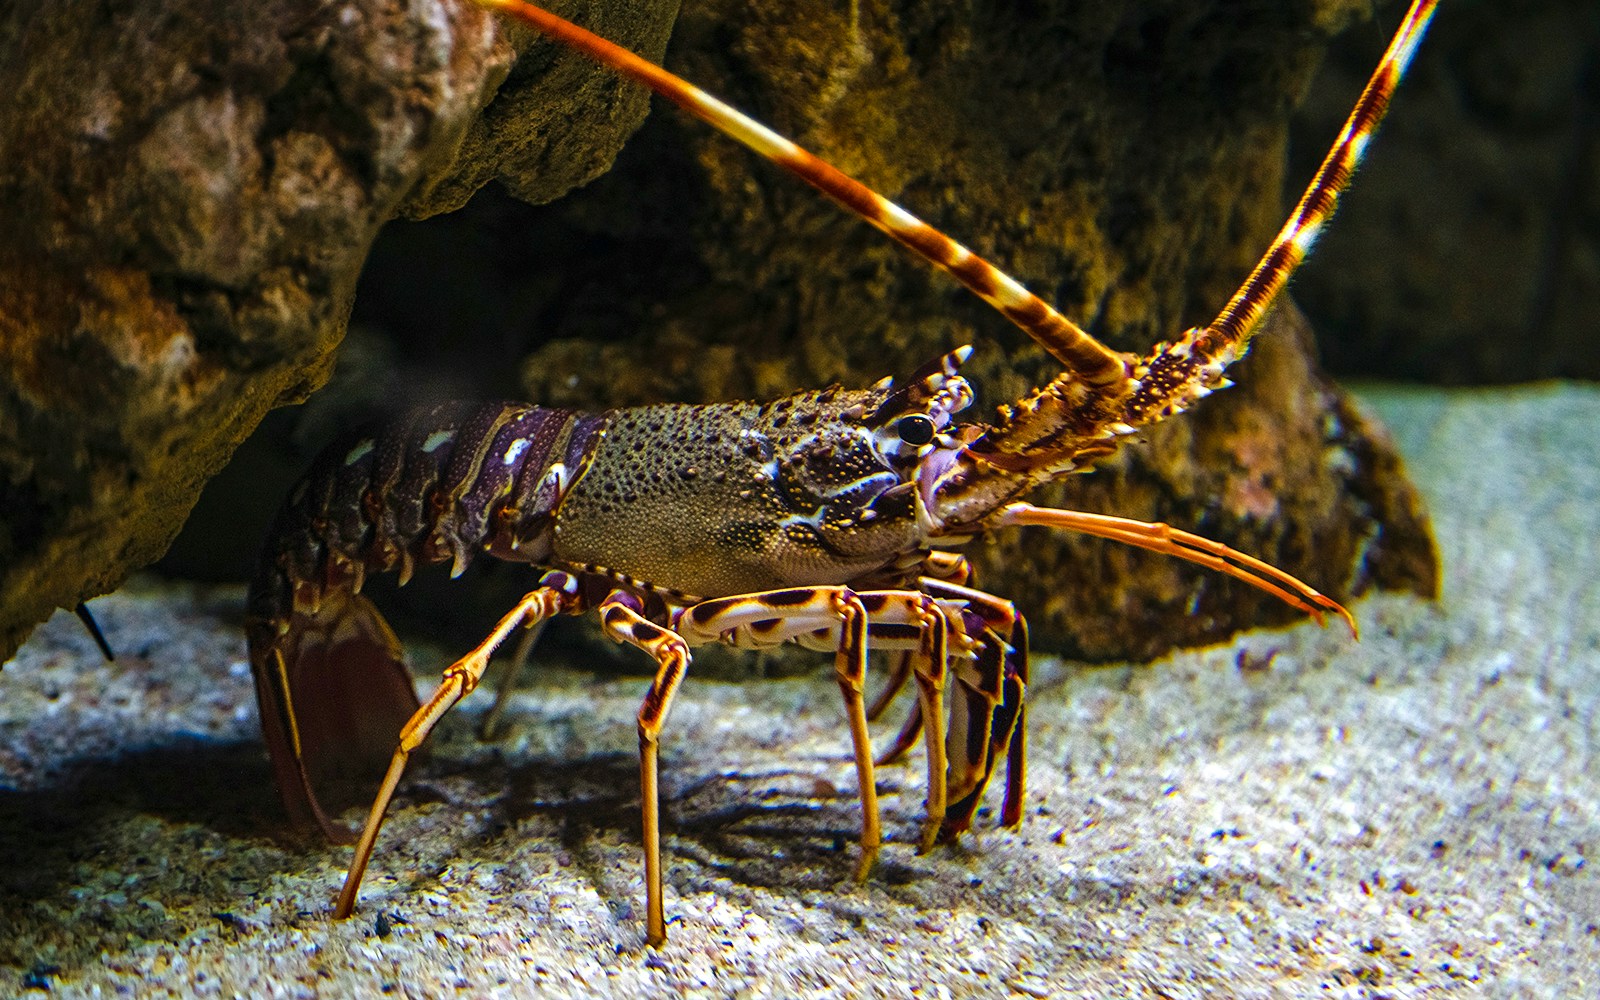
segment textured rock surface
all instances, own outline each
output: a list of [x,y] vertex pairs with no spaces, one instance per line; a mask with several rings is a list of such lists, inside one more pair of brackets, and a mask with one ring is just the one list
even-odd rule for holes
[[[115,7],[23,0],[0,12],[0,190],[0,658],[52,609],[104,591],[163,552],[205,483],[270,408],[301,397],[324,380],[345,325],[357,275],[378,227],[398,213],[456,204],[506,157],[543,167],[519,192],[548,199],[601,170],[645,111],[645,101],[575,57],[548,57],[523,67],[508,89],[508,120],[476,118],[508,71],[510,51],[489,15],[456,3],[337,5],[290,0],[269,4],[149,0]],[[599,19],[631,43],[659,53],[668,19],[623,5]],[[469,171],[456,169],[463,148],[475,159]],[[586,120],[580,135],[562,123]]]
[[[726,686],[689,677],[663,738],[669,943],[660,953],[643,948],[633,714],[647,681],[597,677],[583,661],[531,671],[497,745],[473,739],[482,691],[437,730],[431,755],[404,781],[354,920],[334,925],[326,917],[350,852],[286,837],[256,733],[240,628],[241,590],[140,589],[96,603],[122,659],[109,669],[70,615],[43,627],[6,672],[0,722],[0,995],[48,985],[54,996],[279,996],[824,997],[1591,997],[1600,989],[1600,893],[1589,857],[1600,840],[1600,580],[1592,570],[1600,556],[1600,389],[1563,387],[1497,393],[1388,392],[1370,397],[1394,428],[1436,516],[1446,569],[1440,602],[1380,594],[1356,604],[1364,640],[1303,625],[1138,667],[1092,670],[1044,659],[1030,688],[1031,789],[1021,830],[996,833],[985,818],[963,848],[916,857],[909,845],[921,807],[920,761],[880,771],[889,842],[869,883],[849,882],[858,817],[836,686],[830,676]],[[429,673],[448,657],[414,649]],[[1482,475],[1482,454],[1498,455],[1495,476]]]

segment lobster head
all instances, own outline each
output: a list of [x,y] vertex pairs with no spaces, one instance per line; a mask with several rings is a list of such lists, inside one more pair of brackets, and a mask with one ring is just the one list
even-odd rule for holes
[[924,486],[931,481],[928,470],[947,468],[975,431],[954,421],[972,402],[971,386],[957,371],[972,349],[963,346],[927,362],[902,381],[888,377],[861,391],[833,388],[817,393],[802,393],[763,407],[760,418],[744,433],[772,450],[767,467],[776,506],[789,513],[782,528],[847,559],[874,561],[919,547],[929,527]]

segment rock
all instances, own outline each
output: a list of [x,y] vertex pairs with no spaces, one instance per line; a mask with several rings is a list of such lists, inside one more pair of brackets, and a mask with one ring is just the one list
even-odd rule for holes
[[[23,0],[0,13],[0,88],[11,95],[0,120],[0,492],[0,662],[48,612],[110,589],[164,552],[206,482],[270,408],[302,398],[324,380],[344,329],[357,276],[378,228],[395,215],[458,203],[508,158],[523,165],[515,186],[526,198],[550,198],[601,170],[646,110],[642,97],[575,56],[551,56],[524,66],[505,89],[509,121],[479,114],[511,69],[511,52],[494,17],[454,2],[330,5],[302,0],[262,3],[147,0],[106,9],[50,0]],[[603,25],[631,43],[659,54],[668,19],[631,9]],[[560,164],[529,178],[528,163]]]

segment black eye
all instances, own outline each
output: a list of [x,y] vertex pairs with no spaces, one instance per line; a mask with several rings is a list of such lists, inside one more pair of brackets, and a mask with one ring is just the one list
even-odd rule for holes
[[900,419],[897,424],[897,432],[902,441],[913,446],[920,446],[928,444],[933,440],[936,430],[934,423],[930,418],[922,415],[910,415]]

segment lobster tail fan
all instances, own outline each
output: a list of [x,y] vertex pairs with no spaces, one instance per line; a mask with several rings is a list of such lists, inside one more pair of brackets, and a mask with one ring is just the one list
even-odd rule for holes
[[399,642],[374,605],[364,596],[330,592],[314,612],[295,611],[281,632],[268,621],[253,621],[250,630],[251,661],[261,712],[263,734],[271,755],[277,787],[293,822],[303,826],[317,825],[331,841],[350,842],[354,833],[331,818],[352,805],[366,801],[392,755],[397,734],[420,705]]

